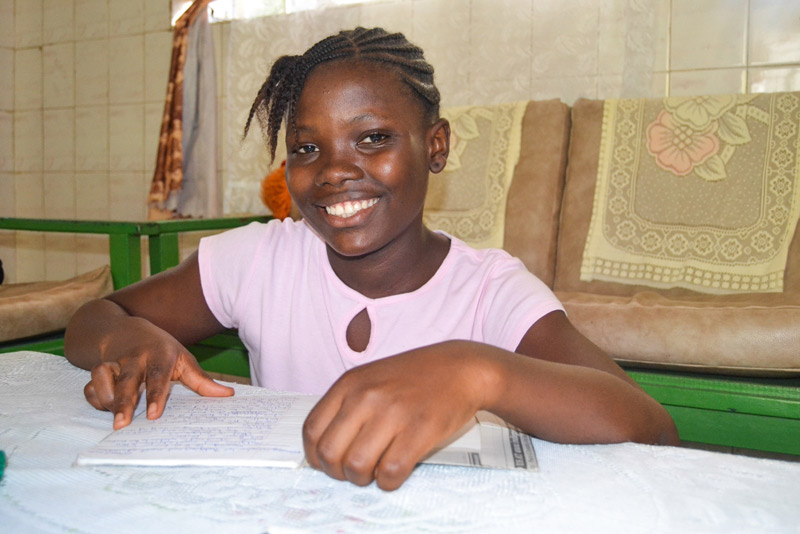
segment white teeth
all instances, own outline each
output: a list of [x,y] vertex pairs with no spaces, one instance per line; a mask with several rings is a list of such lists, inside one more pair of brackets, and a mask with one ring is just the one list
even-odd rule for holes
[[354,201],[348,201],[333,205],[334,206],[327,206],[325,209],[328,214],[346,218],[350,217],[362,210],[372,206],[377,202],[377,198],[373,198],[368,200]]

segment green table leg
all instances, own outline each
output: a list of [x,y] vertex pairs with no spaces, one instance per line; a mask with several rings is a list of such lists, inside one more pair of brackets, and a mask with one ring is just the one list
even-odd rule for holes
[[179,241],[177,233],[163,233],[165,234],[152,235],[148,236],[151,274],[155,274],[177,265],[180,261],[179,250]]
[[138,235],[120,234],[110,234],[109,238],[110,250],[110,259],[113,282],[115,290],[121,288],[141,280],[141,257],[140,238]]

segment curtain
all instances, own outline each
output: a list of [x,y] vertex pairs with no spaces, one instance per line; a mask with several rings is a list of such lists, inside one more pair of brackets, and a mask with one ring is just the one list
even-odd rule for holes
[[186,59],[189,29],[198,16],[206,11],[209,0],[195,0],[176,22],[173,35],[173,45],[168,84],[160,132],[156,166],[148,199],[149,210],[148,219],[152,220],[173,218],[176,214],[168,205],[167,200],[181,189],[184,177],[183,164],[183,101],[184,67]]
[[219,189],[217,167],[218,140],[217,129],[217,78],[214,57],[214,44],[208,12],[204,9],[192,24],[189,32],[184,70],[183,99],[183,130],[182,141],[184,173],[181,190],[167,199],[167,207],[180,217],[217,217],[221,215],[221,198]]

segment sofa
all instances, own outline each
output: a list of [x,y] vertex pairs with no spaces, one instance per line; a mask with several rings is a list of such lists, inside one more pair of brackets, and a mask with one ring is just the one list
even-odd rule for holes
[[[788,228],[789,243],[781,291],[703,292],[684,287],[657,287],[647,284],[581,279],[582,261],[590,228],[598,179],[605,107],[613,101],[580,99],[571,108],[557,100],[528,102],[523,119],[521,149],[507,196],[503,248],[520,259],[557,293],[575,327],[620,363],[652,395],[666,406],[676,421],[682,440],[800,454],[800,233]],[[794,110],[783,128],[796,155],[800,113]],[[797,161],[786,166],[797,175]],[[800,194],[794,193],[794,207],[800,200]],[[642,150],[638,157],[650,157]]]
[[102,267],[63,281],[48,281],[0,285],[0,344],[19,339],[29,338],[57,331],[63,331],[70,317],[81,305],[93,299],[100,298],[110,293],[113,289],[111,272],[109,266]]

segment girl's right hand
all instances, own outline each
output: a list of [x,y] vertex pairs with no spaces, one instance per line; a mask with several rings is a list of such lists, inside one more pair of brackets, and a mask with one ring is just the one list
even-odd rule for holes
[[[91,379],[83,390],[88,402],[97,409],[111,411],[114,415],[114,430],[121,428],[131,423],[135,407],[139,400],[141,385],[145,387],[148,419],[157,419],[163,412],[169,393],[171,381],[179,381],[200,395],[218,397],[232,396],[235,392],[232,388],[216,383],[202,370],[194,357],[175,339],[167,333],[143,319],[127,317],[123,338],[109,342],[119,347],[126,346],[126,354],[116,358],[107,354],[110,359],[94,366],[91,370]],[[143,340],[136,344],[129,343],[134,339]]]
[[126,356],[114,361],[97,364],[92,369],[92,380],[82,389],[87,401],[98,410],[106,410],[114,414],[114,431],[130,424],[134,410],[139,400],[139,391],[144,383],[147,405],[147,419],[158,419],[164,411],[169,393],[171,381],[179,381],[194,392],[207,397],[231,397],[234,392],[233,388],[216,383],[199,366],[196,359],[176,340],[171,343],[155,347],[151,341],[150,347],[137,349],[131,356]]
[[170,381],[179,381],[202,396],[232,396],[234,389],[215,383],[200,367],[195,359],[185,347],[226,330],[212,314],[205,301],[200,280],[198,260],[196,251],[178,266],[121,289],[104,298],[85,303],[72,317],[65,332],[65,355],[70,362],[93,373],[91,380],[83,390],[87,399],[96,409],[111,411],[114,415],[114,429],[130,424],[143,384],[146,390],[147,416],[151,420],[161,416],[169,393]]

